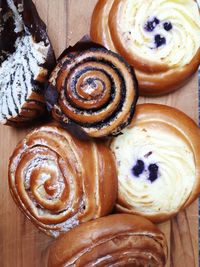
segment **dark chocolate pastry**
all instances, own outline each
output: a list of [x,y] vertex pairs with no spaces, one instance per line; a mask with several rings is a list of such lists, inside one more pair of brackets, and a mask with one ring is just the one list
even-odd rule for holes
[[91,45],[90,43],[82,42],[72,48],[67,49],[60,57],[58,63],[51,76],[49,81],[49,85],[45,93],[45,97],[47,102],[48,107],[51,111],[54,118],[67,126],[76,128],[78,132],[82,132],[91,137],[101,137],[118,134],[123,128],[129,124],[133,116],[138,93],[137,92],[137,82],[133,71],[121,56],[95,44]]
[[44,113],[45,109],[44,99],[42,93],[43,89],[43,85],[47,78],[49,71],[54,67],[55,61],[55,56],[46,31],[46,26],[40,18],[38,14],[35,6],[31,0],[2,0],[0,3],[0,124],[19,125],[26,123]]

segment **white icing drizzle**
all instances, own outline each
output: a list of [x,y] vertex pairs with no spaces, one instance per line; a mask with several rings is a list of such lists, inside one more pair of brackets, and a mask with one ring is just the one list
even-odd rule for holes
[[38,78],[40,74],[45,75],[46,71],[41,65],[45,63],[49,49],[50,44],[45,45],[45,43],[43,42],[36,43],[26,27],[25,26],[21,14],[19,13],[23,11],[23,4],[19,4],[17,8],[13,0],[7,0],[7,3],[11,11],[6,15],[13,16],[14,21],[16,33],[23,32],[23,35],[17,38],[15,42],[15,52],[9,55],[3,62],[0,67],[0,123],[4,124],[11,118],[15,118],[21,111],[23,104],[27,101],[37,85],[34,84],[34,81]]
[[14,0],[7,0],[8,5],[9,7],[12,11],[14,16],[15,26],[15,32],[18,33],[22,31],[23,31],[24,27],[24,23],[23,22],[22,17],[19,13],[20,10],[21,12],[22,8],[22,7],[18,10],[13,1]]

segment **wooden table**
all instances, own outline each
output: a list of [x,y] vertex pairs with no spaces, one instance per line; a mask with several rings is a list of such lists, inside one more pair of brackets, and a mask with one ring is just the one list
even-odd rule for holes
[[[1,174],[0,187],[0,201],[1,205],[0,212],[0,267],[43,267],[43,255],[48,244],[52,242],[51,238],[45,235],[35,228],[21,213],[14,203],[9,193],[7,177],[7,167],[9,157],[17,143],[30,129],[22,130],[12,128],[4,126],[0,126],[0,170]],[[97,1],[98,0],[35,0],[40,15],[48,27],[48,32],[57,56],[70,44],[74,44],[85,34],[89,32],[90,19],[92,11]],[[167,267],[198,267],[198,207],[197,201],[175,218],[159,226],[165,233],[168,241],[169,249],[169,257]],[[139,103],[148,102],[161,103],[176,107],[188,114],[196,121],[198,117],[198,103],[197,74],[184,88],[166,96],[157,98],[140,98]]]

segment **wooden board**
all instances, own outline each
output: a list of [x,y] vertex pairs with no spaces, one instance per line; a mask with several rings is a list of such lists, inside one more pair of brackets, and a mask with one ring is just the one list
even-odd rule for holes
[[[0,171],[1,175],[0,184],[0,201],[1,205],[0,212],[0,267],[43,267],[43,257],[46,248],[53,240],[39,231],[23,216],[14,203],[9,192],[7,178],[7,167],[9,157],[17,143],[30,129],[23,130],[10,128],[5,126],[0,126]],[[74,44],[85,34],[89,32],[90,19],[93,8],[97,0],[35,0],[40,15],[48,27],[49,34],[51,39],[57,56],[70,44]],[[168,241],[169,249],[169,257],[167,267],[198,267],[198,206],[196,200],[187,210],[182,212],[174,219],[159,226],[165,233]],[[173,106],[182,110],[189,115],[196,121],[198,117],[198,103],[197,74],[185,87],[178,91],[167,96],[156,98],[140,98],[139,102],[150,102],[161,103]]]

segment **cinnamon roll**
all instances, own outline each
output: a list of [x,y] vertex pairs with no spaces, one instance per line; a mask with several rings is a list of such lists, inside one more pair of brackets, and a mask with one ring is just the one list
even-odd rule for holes
[[93,13],[91,25],[91,36],[94,41],[103,45],[109,49],[116,51],[120,54],[135,68],[136,74],[139,84],[140,93],[144,95],[160,95],[176,89],[182,86],[197,69],[200,63],[200,11],[196,0],[182,0],[178,1],[168,0],[160,0],[156,1],[150,0],[145,1],[133,0],[99,0]]
[[197,197],[200,192],[200,132],[197,125],[185,114],[171,107],[154,104],[143,104],[137,106],[136,113],[131,126],[122,132],[123,134],[114,139],[111,144],[111,148],[115,155],[117,164],[118,174],[118,194],[117,209],[122,212],[143,215],[155,222],[162,222],[177,214],[182,209],[191,204]]
[[81,223],[103,216],[111,212],[117,196],[117,179],[115,162],[111,152],[103,143],[83,142],[77,139],[60,127],[50,125],[38,128],[27,135],[17,146],[10,159],[9,168],[9,184],[12,195],[16,203],[27,217],[38,227],[47,234],[57,237],[60,233],[65,232]]
[[48,251],[47,255],[47,266],[50,267],[72,266],[83,267],[96,266],[100,267],[111,266],[123,266],[164,267],[167,259],[167,243],[164,234],[153,224],[145,218],[133,215],[121,214],[115,214],[86,223],[77,227],[71,231],[63,235],[51,245]]
[[54,67],[55,61],[54,53],[47,34],[45,25],[40,18],[34,5],[31,0],[4,0],[0,2],[0,123],[17,126],[22,124],[26,124],[44,113],[45,109],[45,103],[43,95],[43,83],[47,80],[48,72]]
[[[58,121],[67,126],[74,125],[81,130],[86,136],[95,137],[101,137],[118,134],[124,127],[130,123],[134,113],[134,109],[137,98],[137,84],[134,73],[130,66],[118,55],[104,48],[94,44],[92,47],[82,49],[70,48],[61,56],[57,66],[51,75],[48,88],[46,89],[45,96],[47,104],[54,118]],[[80,47],[78,43],[77,47]]]

